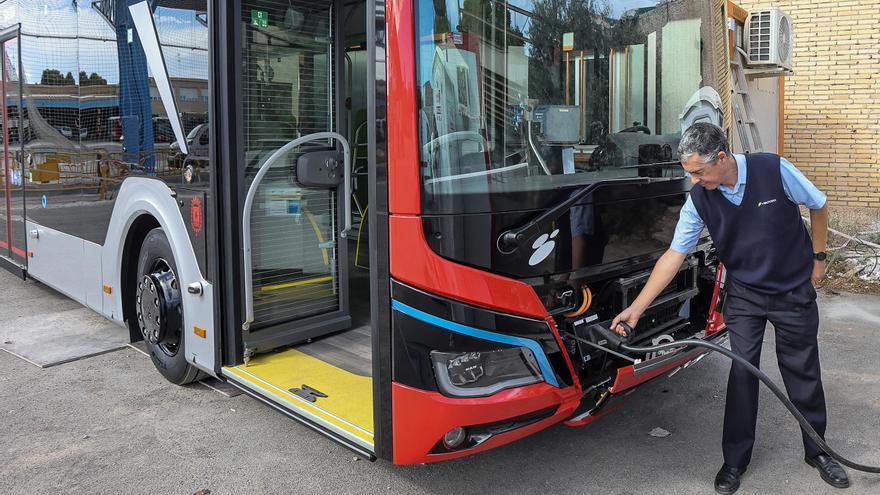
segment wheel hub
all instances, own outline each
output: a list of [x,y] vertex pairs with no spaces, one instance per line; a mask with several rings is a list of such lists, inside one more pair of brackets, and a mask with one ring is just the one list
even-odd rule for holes
[[138,284],[136,305],[138,322],[144,339],[154,345],[165,343],[169,338],[175,340],[175,346],[179,337],[181,296],[174,274],[170,271],[158,271],[145,275]]

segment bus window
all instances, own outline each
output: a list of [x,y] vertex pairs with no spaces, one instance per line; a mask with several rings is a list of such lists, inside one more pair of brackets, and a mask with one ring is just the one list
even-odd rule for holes
[[576,1],[563,3],[552,0],[515,0],[505,3],[476,0],[453,2],[418,1],[419,20],[416,27],[421,169],[424,213],[488,212],[522,208],[520,202],[504,200],[512,194],[530,195],[530,207],[543,208],[559,199],[558,190],[599,180],[639,176],[681,176],[676,151],[682,128],[680,119],[693,95],[705,85],[716,85],[714,70],[701,63],[701,35],[711,24],[710,3],[696,0]]

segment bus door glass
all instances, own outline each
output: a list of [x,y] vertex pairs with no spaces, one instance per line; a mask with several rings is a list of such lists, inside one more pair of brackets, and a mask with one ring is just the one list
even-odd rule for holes
[[2,60],[2,81],[0,87],[3,91],[2,114],[0,118],[2,146],[2,164],[0,170],[2,177],[2,187],[0,187],[0,236],[0,254],[12,260],[21,267],[25,267],[27,262],[24,217],[24,201],[22,159],[22,124],[19,73],[19,47],[17,32],[13,38],[0,42],[0,60]]
[[335,178],[323,184],[304,179],[296,164],[307,154],[340,151],[337,140],[312,139],[273,159],[260,181],[254,186],[255,177],[271,156],[293,140],[338,130],[335,84],[337,63],[334,3],[299,0],[258,0],[242,2],[243,44],[242,48],[244,135],[243,194],[255,191],[250,216],[253,322],[246,326],[245,341],[249,348],[259,350],[295,342],[345,328],[349,325],[345,300],[346,264],[337,261],[347,259],[346,242],[339,243],[342,220],[338,199],[342,198],[343,160],[339,152]]

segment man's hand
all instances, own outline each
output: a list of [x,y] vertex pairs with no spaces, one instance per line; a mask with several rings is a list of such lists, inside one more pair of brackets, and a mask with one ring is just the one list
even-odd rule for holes
[[624,310],[614,318],[611,325],[611,329],[622,336],[626,336],[626,332],[623,327],[619,324],[621,321],[627,324],[632,328],[635,328],[642,314],[642,312],[630,306]]
[[814,260],[814,265],[811,277],[811,280],[814,287],[817,287],[820,282],[825,278],[826,266],[826,262],[824,261]]

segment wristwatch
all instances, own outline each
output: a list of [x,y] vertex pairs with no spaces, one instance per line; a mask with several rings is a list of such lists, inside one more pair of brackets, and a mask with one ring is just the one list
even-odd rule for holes
[[813,254],[814,260],[822,261],[825,261],[827,257],[825,252],[821,250],[821,252],[815,253]]

